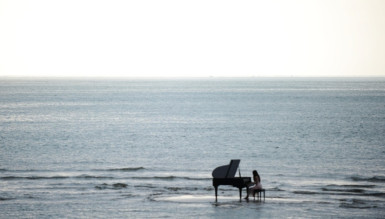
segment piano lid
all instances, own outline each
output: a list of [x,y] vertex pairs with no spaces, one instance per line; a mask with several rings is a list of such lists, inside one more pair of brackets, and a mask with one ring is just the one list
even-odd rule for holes
[[240,161],[239,159],[234,159],[236,160],[231,160],[229,165],[220,166],[214,169],[212,173],[213,178],[234,178],[239,165]]

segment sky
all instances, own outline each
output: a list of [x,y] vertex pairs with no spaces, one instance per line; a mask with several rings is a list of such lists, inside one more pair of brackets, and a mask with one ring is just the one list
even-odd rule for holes
[[220,0],[50,0],[0,0],[0,76],[105,77],[358,77],[385,77],[385,0],[238,0],[234,1]]

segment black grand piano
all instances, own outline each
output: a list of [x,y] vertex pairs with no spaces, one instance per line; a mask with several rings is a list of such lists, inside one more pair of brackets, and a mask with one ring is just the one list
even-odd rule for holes
[[240,162],[239,158],[235,160],[231,160],[229,165],[220,166],[214,169],[212,173],[213,179],[213,185],[215,189],[215,197],[217,202],[217,198],[218,186],[221,185],[230,185],[239,189],[240,201],[242,200],[242,190],[245,186],[247,192],[247,185],[252,182],[251,181],[251,177],[235,177],[236,172],[238,168]]

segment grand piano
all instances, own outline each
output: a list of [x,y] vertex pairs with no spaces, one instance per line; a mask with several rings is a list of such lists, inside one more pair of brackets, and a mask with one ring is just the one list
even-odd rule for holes
[[234,160],[231,160],[229,165],[220,166],[214,169],[212,173],[213,179],[213,185],[215,189],[215,197],[217,202],[218,185],[230,185],[239,189],[240,201],[242,200],[242,190],[245,186],[246,188],[246,192],[248,187],[247,186],[251,181],[251,177],[235,177],[236,172],[238,168],[240,161],[239,159]]

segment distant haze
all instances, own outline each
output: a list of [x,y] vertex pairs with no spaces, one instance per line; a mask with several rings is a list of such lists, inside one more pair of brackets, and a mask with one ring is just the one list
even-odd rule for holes
[[385,76],[385,0],[272,0],[254,1],[168,0],[113,1],[93,0],[68,0],[64,1],[42,0],[27,1],[19,0],[0,0],[0,76],[32,76],[161,77],[208,77],[259,76],[308,77]]

